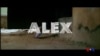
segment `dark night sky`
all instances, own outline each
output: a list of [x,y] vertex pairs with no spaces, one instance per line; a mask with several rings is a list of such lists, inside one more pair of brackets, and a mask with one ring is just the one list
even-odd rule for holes
[[72,8],[8,8],[8,28],[11,29],[15,29],[22,28],[26,29],[30,27],[31,22],[48,22],[57,21],[58,18],[63,17],[71,17],[72,15]]

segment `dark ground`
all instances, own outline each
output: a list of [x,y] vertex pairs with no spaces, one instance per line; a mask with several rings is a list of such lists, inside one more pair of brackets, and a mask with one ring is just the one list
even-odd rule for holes
[[44,36],[43,34],[41,39],[34,38],[33,34],[24,34],[22,35],[1,35],[1,49],[84,49],[88,46],[86,44],[79,42],[71,41],[72,34],[66,34],[68,35],[65,34],[57,36],[51,36],[49,33],[47,37],[47,34],[46,37],[42,37]]

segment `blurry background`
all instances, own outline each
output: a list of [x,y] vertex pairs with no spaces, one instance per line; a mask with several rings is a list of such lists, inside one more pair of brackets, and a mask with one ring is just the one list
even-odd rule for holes
[[71,7],[69,8],[65,7],[67,8],[47,8],[49,7],[45,8],[41,7],[37,8],[32,7],[24,8],[18,8],[20,7],[16,8],[18,7],[12,8],[9,7],[8,14],[9,18],[8,16],[8,29],[29,29],[30,26],[32,22],[37,22],[39,25],[40,27],[42,22],[47,22],[48,26],[47,24],[47,28],[50,28],[50,23],[53,22],[58,22],[59,18],[70,17],[72,17],[72,8]]
[[6,7],[1,7],[1,19],[0,17],[1,22],[1,26],[0,27],[3,28],[7,28],[7,17],[8,13],[6,12],[8,12],[8,8]]

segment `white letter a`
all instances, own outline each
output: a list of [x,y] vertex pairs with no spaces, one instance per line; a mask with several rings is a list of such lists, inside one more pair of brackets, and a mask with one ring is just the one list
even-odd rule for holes
[[32,32],[40,33],[40,30],[36,22],[32,22],[29,30],[28,29],[28,33],[34,33]]

